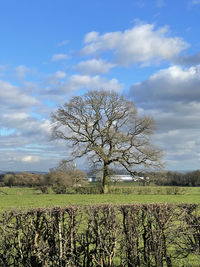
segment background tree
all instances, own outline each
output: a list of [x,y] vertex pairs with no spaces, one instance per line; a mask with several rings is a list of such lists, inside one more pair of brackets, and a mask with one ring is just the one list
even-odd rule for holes
[[87,155],[90,161],[94,164],[102,164],[103,168],[103,191],[105,194],[108,190],[109,170],[110,165],[115,164],[123,166],[129,173],[134,174],[137,166],[141,165],[145,167],[156,167],[160,166],[161,151],[152,145],[150,141],[155,128],[155,124],[153,119],[149,117],[139,117],[136,110],[134,102],[128,100],[116,92],[100,90],[101,91],[92,91],[80,96],[73,97],[70,101],[59,108],[52,114],[53,132],[53,138],[62,139],[72,146],[71,160]]
[[66,193],[66,190],[67,188],[72,186],[72,180],[70,176],[64,172],[60,171],[52,170],[47,174],[45,176],[45,183],[47,186],[51,186],[54,192],[58,193],[56,194]]
[[65,173],[70,177],[72,182],[72,186],[82,185],[86,183],[88,180],[88,178],[86,172],[83,171],[76,168],[76,164],[73,162],[69,162],[66,160],[61,160],[55,168],[51,169],[51,171],[57,171]]
[[30,173],[24,172],[20,172],[22,173],[16,173],[18,174],[12,173],[8,173],[4,175],[4,180],[3,180],[5,185],[10,186],[25,186],[30,187],[39,186],[43,184],[44,176],[45,175],[39,174]]
[[16,180],[15,175],[14,173],[8,173],[4,175],[4,177],[3,181],[5,185],[10,187],[15,185],[16,184]]

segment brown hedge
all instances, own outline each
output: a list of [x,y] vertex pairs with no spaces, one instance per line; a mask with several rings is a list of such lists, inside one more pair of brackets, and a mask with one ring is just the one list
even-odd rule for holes
[[33,209],[25,212],[21,211],[9,211],[2,214],[0,220],[0,266],[80,266],[158,266],[183,266],[182,261],[186,262],[191,255],[196,257],[200,256],[200,217],[198,213],[199,206],[192,204],[176,205],[166,204],[134,204],[130,205],[107,205],[85,206],[71,206],[63,208],[57,207],[46,209]]

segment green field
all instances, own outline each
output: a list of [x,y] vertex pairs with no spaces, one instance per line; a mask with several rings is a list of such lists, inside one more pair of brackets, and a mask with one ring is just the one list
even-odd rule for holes
[[176,194],[178,195],[170,194],[171,195],[162,194],[164,187],[151,187],[150,190],[145,187],[140,187],[136,188],[139,193],[135,194],[108,194],[104,195],[100,194],[92,194],[88,195],[84,194],[56,194],[51,192],[50,194],[42,194],[40,191],[33,188],[23,188],[15,187],[11,188],[5,187],[0,188],[0,210],[15,209],[21,209],[35,207],[49,207],[56,206],[79,205],[106,204],[119,204],[142,203],[162,203],[164,202],[177,204],[182,203],[195,203],[200,204],[200,187],[191,187],[183,188],[184,192],[183,194]]

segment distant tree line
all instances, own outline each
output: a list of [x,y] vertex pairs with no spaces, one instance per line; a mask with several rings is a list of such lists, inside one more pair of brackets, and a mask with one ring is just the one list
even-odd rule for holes
[[43,193],[47,193],[50,186],[56,193],[65,193],[66,189],[70,187],[80,186],[86,183],[87,179],[87,175],[83,170],[76,169],[75,165],[68,163],[62,160],[56,167],[51,169],[48,173],[44,174],[38,174],[25,172],[17,173],[7,173],[1,177],[1,185],[4,186],[10,186],[8,187],[17,186],[32,187],[36,187],[40,188]]
[[[76,187],[81,187],[85,186],[88,182],[88,178],[87,173],[83,171],[78,169],[74,165],[63,160],[56,167],[51,169],[48,173],[44,174],[26,173],[28,172],[14,173],[10,172],[0,176],[0,186],[7,186],[11,187],[14,186],[35,187],[40,188],[43,193],[47,193],[50,186],[54,192],[59,193],[66,193],[67,188]],[[173,171],[151,172],[141,173],[144,178],[142,185],[146,185],[153,184],[160,186],[200,186],[200,170],[190,171],[191,172],[184,173]],[[128,174],[123,171],[111,169],[110,171],[110,175],[117,174]],[[94,170],[89,172],[88,176],[98,176],[98,171]],[[145,183],[145,181],[148,176],[148,183]]]
[[157,185],[172,186],[200,186],[200,170],[194,170],[196,171],[192,171],[184,173],[174,171],[156,172],[150,173],[148,174],[153,182]]
[[8,172],[10,173],[6,173],[3,178],[2,181],[5,186],[21,186],[32,187],[42,185],[44,182],[44,175],[42,174],[37,174],[25,172],[17,173],[17,174],[13,172]]

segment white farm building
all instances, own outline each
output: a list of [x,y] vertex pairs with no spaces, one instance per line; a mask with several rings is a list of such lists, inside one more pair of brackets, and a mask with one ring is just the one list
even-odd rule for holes
[[[134,177],[130,175],[111,175],[110,178],[112,182],[121,182],[136,181],[134,182],[144,180],[144,177],[134,176]],[[88,177],[88,182],[95,182],[103,178],[92,177]]]

